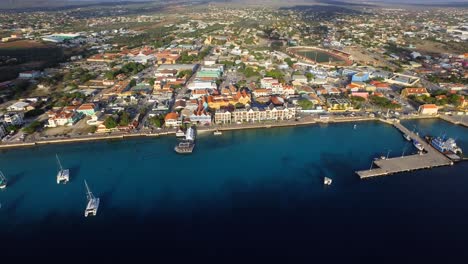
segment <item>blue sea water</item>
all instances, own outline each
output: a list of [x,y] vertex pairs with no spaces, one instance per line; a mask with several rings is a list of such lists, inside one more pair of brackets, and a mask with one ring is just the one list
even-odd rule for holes
[[[177,257],[188,259],[195,256],[236,256],[249,255],[264,259],[307,260],[333,256],[338,259],[390,256],[399,257],[418,256],[418,260],[465,256],[468,243],[468,163],[463,162],[454,166],[401,174],[361,181],[353,171],[369,168],[373,158],[388,154],[392,157],[415,152],[414,147],[403,138],[399,131],[388,125],[375,122],[363,122],[353,129],[353,123],[225,132],[219,138],[208,134],[200,134],[193,155],[178,155],[172,150],[177,140],[172,137],[65,144],[1,151],[0,168],[10,181],[9,187],[0,193],[0,245],[10,255],[47,255],[58,250],[63,254],[72,249],[99,248],[93,254],[144,254],[166,259]],[[460,146],[468,152],[468,129],[438,120],[418,120],[403,123],[410,128],[415,127],[423,135],[444,133],[457,139]],[[84,182],[85,178],[96,196],[102,199],[97,218],[83,218],[86,201]],[[63,166],[71,170],[71,183],[60,186],[56,184],[56,152],[60,156]],[[323,176],[333,178],[333,185],[323,187]]]

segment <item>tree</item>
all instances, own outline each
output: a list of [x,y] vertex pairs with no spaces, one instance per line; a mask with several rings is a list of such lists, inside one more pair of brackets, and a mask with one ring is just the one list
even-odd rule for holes
[[153,78],[149,78],[148,82],[150,86],[154,86],[155,82],[155,79]]
[[41,115],[45,112],[43,109],[34,109],[29,111],[24,114],[24,117],[27,118],[33,117]]
[[121,116],[120,114],[120,118],[119,125],[122,126],[128,126],[128,125],[130,122],[130,117],[128,113],[126,112],[122,112]]
[[193,72],[191,71],[193,70],[182,70],[184,71],[179,71],[177,75],[177,78],[182,78],[191,76]]
[[117,74],[116,73],[115,71],[107,71],[104,75],[105,78],[109,80],[113,80]]
[[306,73],[305,74],[306,79],[307,77],[308,82],[309,82],[313,79],[315,78],[314,74],[313,74],[309,72],[308,72]]
[[27,126],[28,127],[23,128],[23,131],[26,133],[31,134],[37,131],[38,128],[42,126],[41,122],[37,121],[33,121],[32,123]]
[[291,59],[292,58],[287,58],[283,60],[285,61],[284,62],[288,64],[289,67],[293,67],[294,63]]
[[271,77],[273,78],[278,79],[279,82],[283,83],[284,81],[284,74],[279,70],[272,70],[268,71],[265,75],[267,77]]
[[109,116],[105,119],[104,124],[107,129],[111,129],[117,127],[117,123],[115,119],[111,116]]
[[136,80],[134,79],[132,79],[129,84],[130,87],[132,87],[136,86]]
[[150,117],[148,120],[152,126],[158,127],[162,127],[164,123],[164,116],[160,115],[158,115],[156,116]]
[[298,100],[297,104],[304,110],[308,110],[312,109],[314,105],[313,104],[310,100],[305,99],[302,99]]

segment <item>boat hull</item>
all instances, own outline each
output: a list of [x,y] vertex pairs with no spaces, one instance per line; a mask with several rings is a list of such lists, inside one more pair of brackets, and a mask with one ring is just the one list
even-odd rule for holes
[[94,198],[94,199],[89,201],[86,208],[85,213],[84,212],[85,217],[92,216],[96,216],[97,214],[100,202],[100,199],[98,198]]

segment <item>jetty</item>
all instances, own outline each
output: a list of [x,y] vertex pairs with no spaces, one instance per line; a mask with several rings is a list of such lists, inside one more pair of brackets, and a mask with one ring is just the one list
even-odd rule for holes
[[404,127],[400,122],[396,122],[392,125],[404,134],[408,135],[413,141],[415,140],[424,146],[424,151],[417,154],[392,158],[379,159],[374,161],[372,165],[377,167],[366,170],[356,171],[360,178],[363,179],[373,177],[389,175],[397,173],[437,167],[453,165],[453,162],[444,155],[437,151],[418,135]]

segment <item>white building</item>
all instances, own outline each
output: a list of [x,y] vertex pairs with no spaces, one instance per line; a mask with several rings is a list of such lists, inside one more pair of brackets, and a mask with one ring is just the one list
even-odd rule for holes
[[18,126],[23,124],[23,120],[24,114],[20,112],[16,112],[18,113],[8,113],[4,115],[4,121],[7,125],[11,125]]
[[191,90],[213,90],[217,89],[217,87],[216,83],[209,81],[193,81],[187,85],[187,88]]
[[25,71],[27,72],[22,72],[19,74],[19,78],[26,79],[33,79],[41,77],[41,72],[37,71]]
[[26,102],[20,101],[17,102],[13,104],[8,107],[7,108],[8,111],[26,111],[30,104]]

